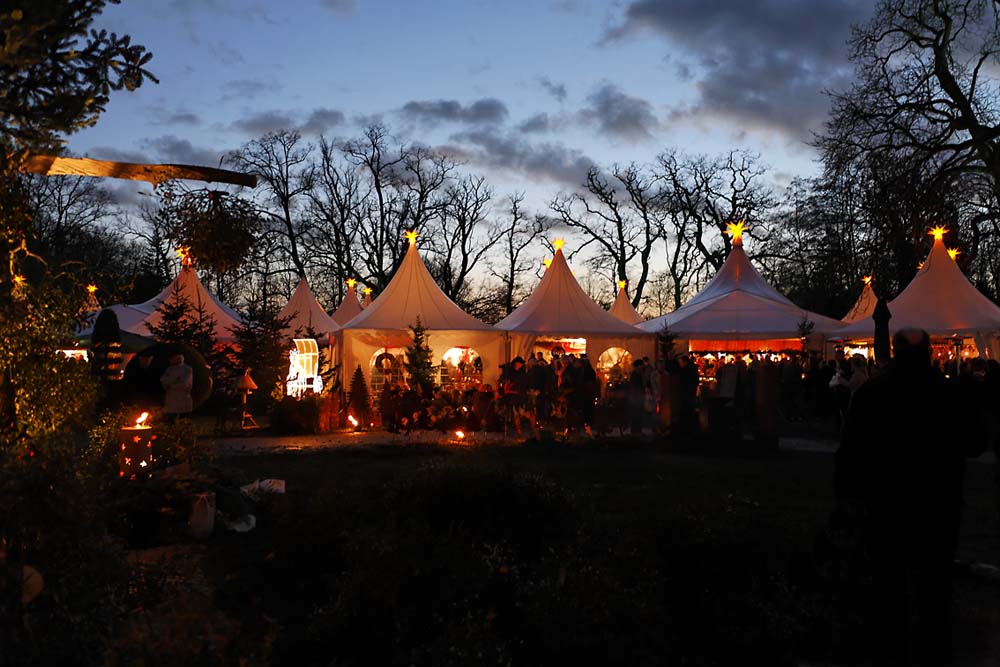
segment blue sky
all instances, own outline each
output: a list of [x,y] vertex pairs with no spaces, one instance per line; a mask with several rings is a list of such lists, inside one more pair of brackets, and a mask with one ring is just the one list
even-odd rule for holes
[[[106,10],[99,26],[127,33],[154,53],[150,68],[162,83],[115,95],[101,123],[70,138],[72,153],[117,159],[217,164],[223,153],[273,128],[299,127],[307,137],[352,137],[375,118],[388,125],[399,138],[445,148],[465,160],[467,170],[486,174],[499,193],[525,189],[537,207],[556,192],[576,185],[587,165],[650,161],[666,147],[693,154],[712,154],[743,147],[760,153],[776,185],[816,172],[814,152],[804,143],[822,122],[829,104],[822,90],[842,88],[851,81],[845,43],[852,23],[867,18],[868,0],[680,0],[485,2],[326,0],[175,0],[167,1],[127,0]],[[117,186],[130,192],[139,185]]]

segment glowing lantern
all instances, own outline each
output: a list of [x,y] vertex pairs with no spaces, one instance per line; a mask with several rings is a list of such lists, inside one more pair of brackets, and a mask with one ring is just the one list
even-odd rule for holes
[[552,243],[554,249],[557,251],[561,250],[564,246],[566,242],[562,239],[555,239]]
[[408,241],[411,246],[416,245],[416,240],[418,236],[417,232],[414,230],[405,232],[404,236]]
[[745,221],[742,220],[736,223],[728,223],[726,229],[726,233],[731,236],[733,245],[740,246],[742,245],[742,236],[745,230]]
[[936,226],[927,233],[932,236],[935,241],[939,241],[943,239],[943,237],[949,230],[942,226]]
[[135,479],[140,475],[148,476],[156,461],[154,454],[153,443],[158,439],[151,426],[145,423],[150,415],[143,411],[135,421],[134,425],[123,427],[120,432],[119,443],[119,478]]
[[957,256],[962,253],[959,249],[955,248],[956,249],[948,249],[947,251],[949,256],[952,260],[956,260]]
[[465,439],[466,435],[464,432],[460,430],[456,430],[455,433],[456,438],[461,441]]
[[347,417],[347,419],[351,426],[352,427],[356,429],[359,427],[359,422],[354,416],[349,414]]

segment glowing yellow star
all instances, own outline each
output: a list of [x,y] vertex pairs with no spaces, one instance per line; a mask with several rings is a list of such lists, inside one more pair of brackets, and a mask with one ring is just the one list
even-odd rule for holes
[[21,287],[26,283],[26,278],[22,275],[17,274],[13,276],[13,280],[16,286]]
[[179,247],[176,252],[181,261],[181,265],[186,267],[192,265],[193,259],[190,254],[190,247]]
[[741,242],[745,227],[745,220],[740,220],[739,222],[727,224],[726,233],[732,237],[733,243]]
[[555,239],[552,243],[554,249],[557,251],[561,250],[564,246],[566,242],[562,239]]
[[947,251],[949,255],[952,260],[956,260],[957,256],[962,253],[959,249],[955,248],[953,249],[948,249]]
[[544,259],[543,262],[546,269],[547,269],[551,266],[552,260],[550,259]]
[[939,241],[943,239],[944,234],[946,234],[949,230],[942,226],[936,226],[929,231],[928,234],[934,237],[934,241]]
[[623,280],[619,280],[621,281],[618,281],[618,285],[619,289],[623,289],[626,287],[627,281]]
[[370,287],[365,287],[363,291],[363,293],[367,296],[371,295],[372,291],[372,288]]
[[866,285],[870,285],[873,279],[873,275],[867,275],[862,278],[862,282]]
[[415,245],[418,234],[414,229],[410,231],[406,231],[404,235],[407,240],[411,246]]
[[354,290],[357,282],[355,278],[348,278],[346,282],[347,286],[352,290]]
[[92,284],[88,284],[86,287],[87,292],[91,294],[94,294],[98,289],[97,285]]

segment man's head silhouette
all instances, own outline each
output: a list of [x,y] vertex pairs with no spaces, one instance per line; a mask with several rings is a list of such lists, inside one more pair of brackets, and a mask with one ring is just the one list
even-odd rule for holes
[[929,336],[925,331],[915,328],[909,328],[898,331],[893,338],[893,364],[901,370],[922,370],[930,367],[931,355],[931,349]]

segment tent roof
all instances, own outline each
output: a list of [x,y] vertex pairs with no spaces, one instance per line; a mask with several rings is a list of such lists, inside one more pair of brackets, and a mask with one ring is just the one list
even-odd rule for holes
[[[242,317],[237,313],[214,297],[202,284],[193,268],[189,266],[183,266],[177,276],[160,294],[145,302],[133,305],[119,304],[110,307],[116,314],[121,330],[147,337],[151,335],[148,324],[157,325],[161,318],[157,308],[176,294],[185,298],[195,307],[200,307],[215,320],[215,336],[218,340],[230,341],[234,338],[229,330],[242,323]],[[81,336],[89,334],[89,329],[81,332]]]
[[334,332],[340,328],[337,322],[327,314],[313,294],[305,277],[301,277],[299,282],[289,301],[278,314],[279,318],[291,317],[291,319],[284,333],[290,337],[298,332],[305,333],[310,329],[318,335],[328,334]]
[[871,285],[870,279],[868,280],[854,305],[841,320],[847,323],[852,323],[870,317],[874,311],[878,299]]
[[601,334],[636,335],[644,333],[633,326],[622,321],[598,305],[583,291],[570,270],[561,249],[557,249],[551,264],[539,284],[525,302],[495,326],[500,329],[525,333],[565,335],[580,334]]
[[644,318],[636,311],[628,297],[624,285],[621,285],[614,303],[610,309],[609,312],[620,320],[631,325],[635,325],[643,321]]
[[359,301],[353,284],[349,284],[348,289],[341,303],[331,316],[332,319],[339,327],[344,325],[357,315],[362,312],[363,308]]
[[799,325],[804,319],[813,322],[816,331],[826,332],[836,330],[843,326],[842,322],[800,308],[772,287],[755,269],[743,249],[741,240],[737,240],[725,262],[716,275],[696,296],[675,311],[640,324],[639,328],[652,332],[659,331],[666,327],[673,333],[691,338],[708,339],[771,339],[799,337]]
[[492,330],[490,326],[467,314],[446,296],[429,273],[420,256],[414,241],[411,242],[403,261],[382,293],[372,303],[344,325],[344,329],[404,330],[416,324],[418,316],[425,328],[431,330]]
[[[943,240],[937,239],[921,269],[901,293],[887,304],[892,316],[889,322],[890,333],[908,327],[920,328],[935,336],[945,336],[957,333],[974,333],[1000,330],[1000,308],[981,293],[971,284],[953,259],[949,255]],[[874,320],[869,316],[845,327],[837,332],[841,337],[871,338],[874,334]]]

